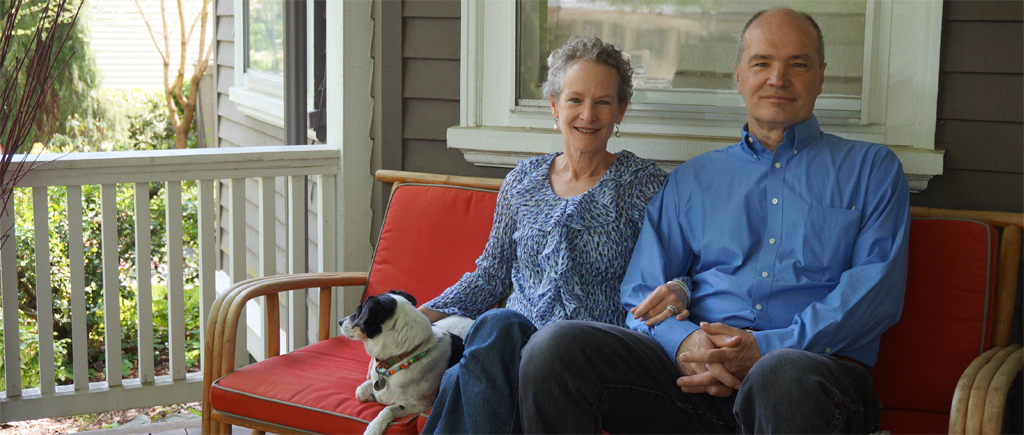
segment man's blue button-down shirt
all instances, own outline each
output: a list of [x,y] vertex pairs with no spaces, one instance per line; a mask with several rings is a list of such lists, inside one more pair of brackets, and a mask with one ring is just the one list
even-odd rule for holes
[[773,154],[743,128],[741,143],[698,156],[676,169],[648,206],[643,227],[621,288],[621,298],[627,310],[637,305],[656,287],[676,277],[691,276],[693,285],[689,319],[680,322],[672,318],[650,328],[627,315],[627,327],[653,336],[673,360],[681,342],[703,322],[721,322],[739,328],[752,329],[762,355],[779,348],[796,348],[820,354],[846,356],[869,365],[875,364],[881,333],[897,322],[901,312],[906,280],[909,226],[909,187],[897,156],[883,145],[847,140],[821,131],[815,117],[785,130],[785,139]]

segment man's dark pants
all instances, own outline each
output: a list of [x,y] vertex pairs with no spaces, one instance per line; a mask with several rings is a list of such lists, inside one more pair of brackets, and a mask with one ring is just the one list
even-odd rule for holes
[[680,375],[660,345],[649,336],[623,328],[590,322],[560,321],[539,330],[524,349],[520,369],[520,404],[524,433],[598,433],[603,430],[613,433],[869,433],[877,427],[880,405],[875,394],[870,370],[858,364],[802,351],[787,349],[771,352],[760,359],[743,381],[739,392],[727,398],[682,392],[675,384]]

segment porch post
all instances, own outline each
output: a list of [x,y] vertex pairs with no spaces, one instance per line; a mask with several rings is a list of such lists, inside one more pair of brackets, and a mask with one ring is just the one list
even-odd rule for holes
[[[373,102],[370,94],[373,66],[371,48],[374,22],[371,18],[372,1],[344,1],[340,2],[327,2],[327,52],[326,67],[328,102],[327,118],[328,144],[340,148],[340,171],[336,179],[336,236],[337,244],[336,267],[338,271],[368,271],[372,248],[370,242],[372,176],[370,169],[372,142],[370,137]],[[349,297],[340,297],[342,292],[334,291],[335,315],[343,315],[355,309],[346,300],[358,299],[359,290],[350,288],[343,293]]]

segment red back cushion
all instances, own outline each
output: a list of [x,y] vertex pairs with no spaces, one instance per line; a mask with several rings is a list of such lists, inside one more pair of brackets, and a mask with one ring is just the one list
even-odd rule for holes
[[427,302],[458,281],[464,273],[475,270],[475,260],[482,254],[492,226],[497,193],[493,191],[449,186],[405,184],[396,189],[390,201],[374,256],[364,297],[381,294],[393,289],[403,290],[414,296],[419,304]]
[[994,227],[980,222],[954,219],[914,219],[911,223],[908,280],[902,316],[897,324],[883,334],[877,363],[874,369],[876,389],[884,409],[948,414],[955,387],[963,371],[982,351],[990,346],[993,325],[997,258],[997,233]]

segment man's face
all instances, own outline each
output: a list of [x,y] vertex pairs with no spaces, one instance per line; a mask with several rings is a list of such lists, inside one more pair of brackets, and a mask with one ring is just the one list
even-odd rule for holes
[[824,75],[824,65],[820,65],[816,32],[806,18],[787,11],[773,11],[764,14],[751,24],[744,37],[744,50],[741,56],[741,63],[735,65],[737,87],[747,106],[748,121],[754,128],[786,128],[811,118],[816,98],[821,92]]

